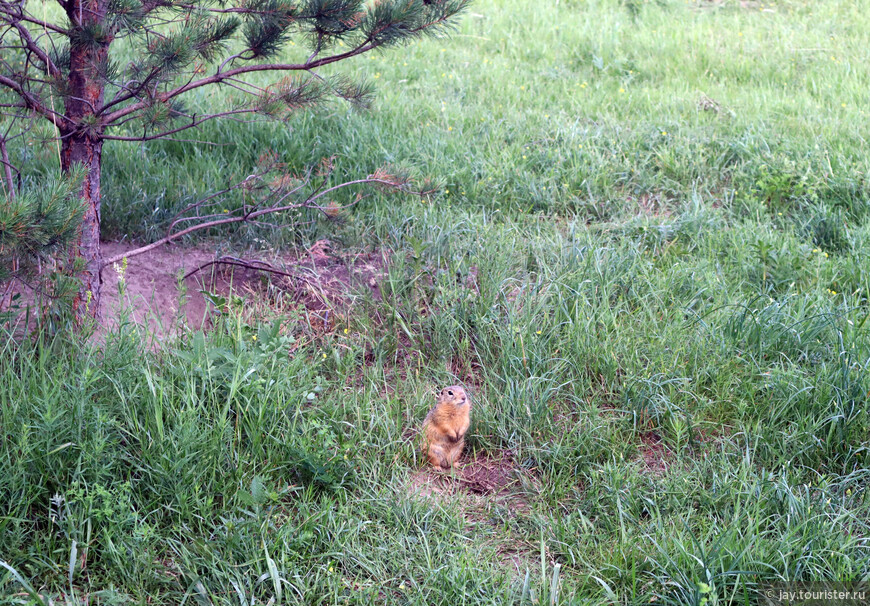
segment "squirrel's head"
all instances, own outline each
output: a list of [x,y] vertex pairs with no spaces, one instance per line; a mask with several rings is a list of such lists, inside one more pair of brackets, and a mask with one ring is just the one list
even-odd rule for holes
[[437,397],[438,404],[439,403],[451,404],[458,407],[466,405],[469,401],[469,399],[463,387],[456,385],[446,387],[440,391]]

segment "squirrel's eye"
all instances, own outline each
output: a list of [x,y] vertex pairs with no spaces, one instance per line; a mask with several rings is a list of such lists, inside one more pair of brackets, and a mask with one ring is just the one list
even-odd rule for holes
[[453,396],[453,392],[452,391],[448,391],[448,395]]

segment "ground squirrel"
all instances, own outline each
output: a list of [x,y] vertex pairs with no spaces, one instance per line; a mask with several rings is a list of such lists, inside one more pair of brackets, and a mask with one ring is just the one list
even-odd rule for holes
[[441,390],[437,397],[436,405],[426,416],[423,427],[424,441],[424,447],[431,462],[434,466],[447,469],[453,466],[463,450],[464,444],[464,437],[470,425],[470,401],[464,389],[460,386],[450,386]]

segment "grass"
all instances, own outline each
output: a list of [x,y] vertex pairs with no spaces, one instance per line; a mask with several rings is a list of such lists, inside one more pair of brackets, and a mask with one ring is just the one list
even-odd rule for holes
[[[223,146],[161,142],[139,147],[107,146],[105,223],[111,235],[151,240],[180,206],[245,173],[262,150],[273,148],[298,167],[336,153],[343,175],[354,177],[391,161],[446,180],[440,197],[429,202],[379,195],[364,200],[342,224],[321,220],[268,239],[269,246],[305,244],[326,236],[349,249],[378,249],[390,258],[381,301],[365,297],[332,331],[315,330],[293,314],[260,324],[241,308],[207,335],[194,331],[154,352],[145,346],[148,336],[124,325],[97,348],[60,335],[25,343],[6,340],[0,353],[0,523],[0,600],[11,605],[50,595],[55,602],[112,604],[411,603],[756,604],[756,585],[781,580],[858,582],[870,576],[868,478],[868,276],[867,29],[859,26],[867,2],[682,3],[478,1],[452,40],[428,41],[349,65],[379,84],[379,103],[371,114],[339,108],[296,116],[285,126],[230,123],[208,126],[197,137]],[[476,404],[469,444],[470,458],[510,455],[518,480],[507,495],[476,498],[461,490],[431,500],[410,497],[409,483],[423,463],[407,430],[419,426],[436,385],[465,382]],[[232,234],[236,246],[261,246],[266,233],[246,228]],[[51,165],[51,149],[34,148],[34,167]]]

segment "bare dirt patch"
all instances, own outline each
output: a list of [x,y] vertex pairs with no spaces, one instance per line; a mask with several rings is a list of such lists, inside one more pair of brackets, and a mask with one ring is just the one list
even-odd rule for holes
[[672,215],[672,209],[669,207],[667,197],[663,194],[659,192],[645,192],[636,197],[631,197],[627,198],[626,203],[637,206],[637,214],[655,218],[662,217],[667,218]]
[[[308,312],[321,327],[328,330],[335,326],[337,315],[367,293],[375,299],[380,299],[379,285],[385,272],[387,255],[379,252],[364,252],[342,255],[334,253],[329,242],[322,240],[299,254],[282,253],[250,259],[217,255],[205,247],[191,248],[170,244],[129,259],[123,272],[124,282],[123,299],[119,292],[120,264],[103,270],[102,322],[104,329],[118,321],[121,309],[125,307],[134,322],[145,325],[151,333],[160,338],[169,334],[182,322],[193,328],[208,328],[214,306],[204,292],[223,297],[234,295],[252,304],[247,308],[269,308],[269,291],[282,293],[296,307]],[[130,243],[103,243],[103,256],[116,256],[137,247]]]
[[[510,451],[490,455],[484,454],[465,461],[451,471],[440,471],[428,465],[410,476],[409,491],[414,495],[421,496],[469,494],[487,497],[491,499],[510,499],[513,503],[525,509],[529,506],[524,495],[525,487],[533,481],[528,473],[517,466]],[[527,483],[520,480],[527,475]]]
[[[107,328],[117,322],[122,311],[130,314],[129,318],[136,323],[145,325],[153,335],[163,336],[183,317],[191,327],[202,327],[206,319],[207,302],[205,298],[199,291],[203,289],[202,276],[179,280],[185,273],[213,259],[214,253],[202,248],[185,248],[170,244],[130,259],[123,273],[124,285],[123,296],[119,291],[121,266],[104,268],[103,272],[102,325]],[[102,254],[107,257],[123,253],[137,247],[131,244],[106,242],[102,244]]]
[[638,448],[645,468],[656,477],[664,475],[667,471],[673,455],[669,449],[665,446],[663,441],[658,435],[653,432],[641,434]]

